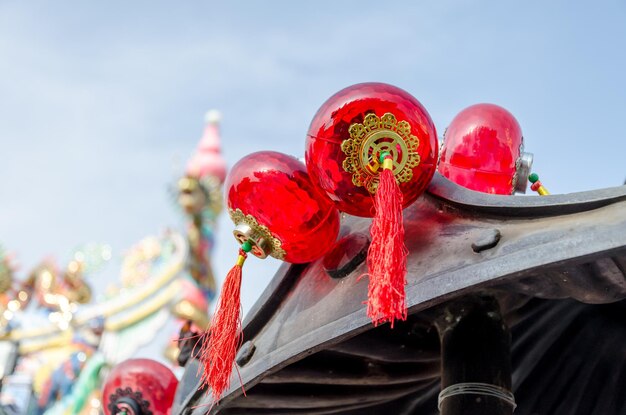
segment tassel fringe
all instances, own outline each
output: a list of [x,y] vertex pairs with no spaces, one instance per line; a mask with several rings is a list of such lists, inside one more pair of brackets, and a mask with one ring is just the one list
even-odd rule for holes
[[407,268],[407,249],[404,243],[404,232],[402,208],[403,197],[389,164],[384,162],[378,188],[375,195],[375,206],[376,212],[371,225],[371,243],[369,248],[367,261],[369,270],[368,304],[367,313],[375,325],[390,322],[392,328],[396,319],[406,320],[407,314],[405,291]]
[[217,402],[230,385],[230,379],[237,351],[242,342],[240,293],[242,277],[242,266],[246,257],[246,253],[241,251],[236,265],[232,267],[225,279],[211,324],[211,329],[204,334],[208,341],[201,342],[200,360],[204,369],[201,379],[202,385],[210,387],[214,401]]

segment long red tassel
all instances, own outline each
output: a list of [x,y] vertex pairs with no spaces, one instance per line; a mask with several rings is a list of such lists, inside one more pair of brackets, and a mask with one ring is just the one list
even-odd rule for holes
[[380,181],[375,196],[375,213],[370,230],[371,236],[371,242],[368,252],[369,283],[368,292],[368,315],[376,325],[389,321],[393,327],[395,319],[406,320],[407,312],[405,297],[405,291],[407,268],[407,249],[404,243],[404,232],[402,208],[403,197],[392,171],[391,157],[386,155],[380,175]]
[[204,368],[201,380],[204,385],[210,387],[215,403],[219,400],[223,392],[229,387],[231,374],[237,351],[242,342],[240,293],[242,277],[242,266],[246,257],[246,253],[240,249],[237,265],[233,266],[226,276],[211,324],[211,328],[205,335],[207,341],[202,342],[200,354],[200,360]]

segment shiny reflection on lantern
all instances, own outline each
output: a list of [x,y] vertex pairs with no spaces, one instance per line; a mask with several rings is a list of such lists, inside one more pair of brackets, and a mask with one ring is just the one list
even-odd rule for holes
[[527,179],[532,163],[532,154],[524,152],[524,142],[521,128],[518,122],[510,112],[500,106],[484,103],[470,106],[456,115],[446,130],[444,136],[438,169],[443,176],[456,183],[471,190],[487,193],[509,195],[516,191],[524,193],[527,186]]

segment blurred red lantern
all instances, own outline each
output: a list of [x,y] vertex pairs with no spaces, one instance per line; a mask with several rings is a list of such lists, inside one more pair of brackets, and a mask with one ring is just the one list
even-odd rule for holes
[[122,413],[129,415],[153,415],[170,414],[178,382],[171,370],[162,364],[149,359],[129,359],[115,366],[107,376],[102,393],[104,411],[106,415],[111,415]]
[[293,263],[305,263],[320,257],[331,248],[338,235],[339,227],[339,214],[333,203],[322,195],[310,180],[305,166],[295,158],[277,152],[265,151],[255,153],[243,158],[232,168],[226,180],[225,189],[229,214],[236,226],[234,235],[241,244],[240,254],[237,263],[230,271],[225,279],[209,332],[203,338],[201,353],[205,369],[202,381],[210,386],[214,399],[218,400],[223,392],[228,387],[237,349],[241,341],[240,294],[242,267],[248,252],[260,258],[270,256]]
[[415,201],[428,185],[435,171],[438,151],[436,129],[428,113],[418,100],[400,88],[382,83],[362,83],[343,89],[326,101],[317,112],[309,128],[306,144],[306,161],[310,177],[337,206],[339,210],[354,215],[374,218],[371,229],[372,240],[368,253],[369,284],[368,297],[368,314],[376,324],[406,318],[405,292],[406,276],[406,252],[401,210]]
[[502,107],[492,104],[476,104],[465,109],[456,115],[445,132],[438,169],[441,174],[450,180],[464,187],[481,192],[496,194],[511,194],[516,191],[525,192],[533,154],[523,152],[523,137],[520,125],[512,114]]

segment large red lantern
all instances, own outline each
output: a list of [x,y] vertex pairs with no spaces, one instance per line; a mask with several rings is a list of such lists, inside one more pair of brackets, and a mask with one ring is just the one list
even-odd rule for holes
[[339,210],[352,215],[374,218],[371,229],[372,241],[368,252],[369,286],[368,314],[375,324],[406,318],[404,287],[406,283],[406,251],[402,218],[402,209],[414,202],[427,186],[435,171],[438,151],[436,130],[430,116],[418,100],[400,88],[381,83],[362,83],[341,90],[325,102],[317,112],[308,131],[305,156],[310,177],[337,206]]
[[228,387],[237,349],[241,340],[240,295],[242,267],[248,252],[260,258],[270,256],[292,263],[304,263],[319,258],[332,247],[339,230],[339,214],[332,202],[323,196],[310,180],[305,166],[294,157],[271,151],[252,153],[238,162],[230,171],[225,184],[225,192],[229,214],[236,226],[234,236],[241,244],[237,263],[229,272],[224,282],[210,329],[202,343],[201,353],[205,368],[202,381],[210,386],[214,399],[218,400],[223,392]]
[[307,137],[305,157],[310,176],[336,204],[340,211],[356,216],[374,217],[374,197],[380,178],[381,171],[378,156],[384,151],[390,152],[393,160],[393,174],[403,195],[403,207],[412,204],[428,185],[435,171],[438,150],[435,126],[426,110],[418,100],[400,88],[382,83],[364,83],[351,86],[340,91],[327,100],[318,111],[310,125]]
[[525,192],[533,155],[523,151],[524,142],[520,125],[512,114],[502,107],[492,104],[476,104],[465,109],[455,116],[445,132],[438,169],[441,174],[457,184],[470,189],[486,193],[509,195],[516,191]]
[[167,415],[171,414],[171,409],[178,383],[177,379],[170,369],[162,364],[150,359],[129,359],[115,366],[108,375],[105,381],[102,394],[104,411],[106,415],[113,415],[123,413],[130,415]]

